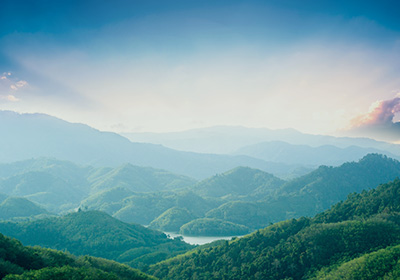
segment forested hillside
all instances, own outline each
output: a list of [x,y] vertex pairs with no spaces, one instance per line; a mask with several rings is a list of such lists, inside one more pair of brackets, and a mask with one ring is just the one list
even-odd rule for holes
[[0,256],[0,278],[8,280],[52,280],[57,279],[61,280],[82,279],[105,280],[139,280],[156,279],[137,270],[115,262],[103,259],[86,256],[78,258],[70,254],[59,251],[37,247],[25,247],[18,240],[10,238],[0,234],[1,253]]
[[193,247],[177,239],[168,239],[165,234],[136,224],[126,224],[104,213],[96,211],[84,211],[70,214],[60,217],[56,217],[23,222],[0,222],[0,232],[4,234],[18,239],[26,245],[36,245],[61,250],[66,250],[71,253],[77,255],[89,255],[111,259],[128,264],[135,267],[138,267],[158,262],[166,258],[186,251]]
[[400,176],[400,162],[377,154],[371,154],[366,156],[358,162],[346,163],[338,167],[333,167],[321,166],[316,170],[308,174],[290,181],[286,183],[271,196],[263,200],[255,202],[248,202],[230,201],[207,213],[205,217],[222,219],[247,226],[251,228],[260,228],[270,223],[303,216],[312,216],[327,209],[332,205],[346,198],[349,193],[358,192],[370,189],[380,184],[385,183]]
[[[400,267],[397,263],[399,252],[397,247],[400,243],[400,180],[396,179],[394,182],[382,185],[376,189],[356,195],[352,195],[345,201],[337,204],[330,209],[313,218],[300,218],[277,223],[239,239],[230,242],[226,241],[223,245],[192,251],[184,255],[162,262],[151,267],[149,272],[163,279],[308,279],[313,278],[322,279],[391,279],[400,273]],[[356,277],[363,274],[361,278]]]

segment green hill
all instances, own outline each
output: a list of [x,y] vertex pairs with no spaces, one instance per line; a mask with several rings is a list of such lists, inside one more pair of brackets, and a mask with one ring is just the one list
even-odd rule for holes
[[[56,213],[64,213],[76,208],[86,199],[91,195],[97,196],[99,192],[119,187],[124,188],[133,192],[151,192],[163,190],[169,190],[192,186],[196,181],[188,177],[174,174],[168,171],[144,167],[134,166],[130,164],[126,164],[116,168],[96,168],[89,166],[80,166],[67,161],[63,161],[45,158],[41,158],[0,165],[0,192],[13,196],[24,197],[42,206],[47,210]],[[101,200],[93,204],[100,204]],[[101,207],[96,209],[103,210]]]
[[218,197],[220,198],[227,197],[228,199],[239,198],[244,196],[249,197],[263,197],[270,194],[284,184],[284,181],[268,173],[259,170],[246,167],[238,167],[222,174],[219,174],[200,182],[193,187],[193,191],[198,194],[207,197]]
[[24,198],[14,197],[9,197],[3,201],[0,205],[0,219],[4,220],[14,218],[20,218],[31,217],[43,214],[49,214],[46,210],[32,202]]
[[263,201],[251,202],[228,202],[208,212],[205,217],[212,218],[222,219],[247,226],[251,228],[259,228],[264,227],[270,223],[303,216],[312,216],[327,209],[332,205],[346,198],[349,193],[358,192],[372,188],[380,184],[393,180],[400,175],[400,162],[381,155],[371,154],[365,157],[358,162],[346,163],[338,167],[330,167],[322,166],[309,174],[285,183],[276,193]]
[[221,204],[221,201],[217,201],[213,199],[206,199],[190,191],[172,191],[145,193],[134,193],[124,188],[113,188],[115,189],[106,190],[93,195],[82,201],[81,208],[85,209],[102,210],[125,222],[139,223],[145,225],[150,224],[153,220],[157,218],[170,208],[175,207],[189,210],[190,214],[196,217],[204,216],[205,213]]
[[[25,222],[0,222],[0,232],[6,235],[14,237],[20,240],[27,245],[37,245],[50,248],[62,250],[66,250],[76,255],[89,255],[111,259],[134,265],[150,264],[191,248],[191,246],[179,240],[168,239],[163,233],[134,224],[126,224],[104,213],[96,211],[81,212],[73,213],[61,217],[57,217]],[[146,252],[138,255],[138,249]],[[135,262],[137,257],[141,257],[141,261]]]
[[13,176],[6,179],[0,180],[0,191],[8,195],[13,196],[25,197],[32,201],[41,205],[50,211],[59,212],[65,209],[70,209],[76,207],[87,194],[82,186],[65,180],[60,177],[44,171],[32,171]]
[[177,175],[167,171],[150,168],[134,166],[130,164],[126,164],[112,170],[102,176],[97,177],[92,183],[92,193],[98,192],[98,191],[115,187],[123,187],[135,192],[150,192],[177,189],[191,186],[196,182],[195,180],[185,176]]
[[189,222],[185,224],[181,227],[179,232],[184,235],[191,236],[220,236],[241,235],[247,234],[250,232],[249,228],[242,225],[234,224],[234,223],[216,219],[204,218],[199,218],[201,219],[196,219]]
[[195,218],[187,209],[176,207],[172,207],[164,212],[158,217],[152,221],[149,225],[150,228],[154,228],[162,231],[171,232],[179,232],[181,226],[189,222]]
[[137,280],[156,279],[137,270],[115,262],[103,259],[86,256],[78,258],[67,253],[38,247],[25,247],[18,240],[10,238],[0,234],[1,253],[0,256],[0,278],[10,280],[22,280],[26,279],[49,280],[57,279],[64,280],[76,279],[111,280],[115,280],[119,279],[126,280]]
[[[196,277],[196,279],[311,279],[315,277],[322,279],[391,279],[399,273],[398,261],[399,257],[398,248],[393,246],[400,246],[400,179],[393,182],[380,186],[375,190],[371,190],[358,195],[351,195],[348,200],[338,204],[312,219],[306,218],[293,219],[271,225],[266,228],[230,242],[226,241],[223,245],[201,249],[196,249],[184,255],[162,262],[151,267],[149,272],[162,279],[186,279]],[[343,278],[339,277],[344,273],[352,277]],[[361,278],[353,277],[356,275],[365,275]],[[387,251],[378,251],[386,248]],[[325,278],[327,274],[330,278]]]

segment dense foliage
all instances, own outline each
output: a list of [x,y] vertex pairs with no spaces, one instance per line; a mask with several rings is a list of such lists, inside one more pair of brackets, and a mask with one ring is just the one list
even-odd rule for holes
[[[398,275],[399,248],[394,246],[400,245],[400,215],[399,211],[400,199],[400,179],[391,183],[383,185],[374,190],[357,195],[351,195],[347,201],[338,204],[313,219],[305,218],[293,219],[277,223],[249,235],[218,246],[195,250],[185,255],[176,257],[152,266],[149,271],[156,276],[163,279],[309,279],[314,277],[321,279],[385,279]],[[353,275],[363,275],[358,278]]]
[[[76,208],[85,199],[103,190],[107,190],[118,187],[121,187],[132,192],[151,192],[182,188],[192,185],[197,181],[188,177],[174,174],[170,172],[147,167],[140,167],[126,164],[116,168],[97,168],[89,166],[79,166],[70,162],[51,159],[42,158],[7,164],[0,164],[0,192],[12,196],[24,197],[39,204],[50,212],[59,213]],[[120,197],[121,200],[126,197]]]
[[186,209],[181,208],[177,207],[173,207],[167,210],[157,218],[150,223],[149,227],[157,229],[168,232],[179,232],[181,226],[193,220],[194,216]]
[[358,162],[346,163],[338,167],[330,167],[322,166],[316,170],[304,176],[290,181],[286,183],[273,195],[263,201],[249,202],[242,202],[230,201],[208,212],[205,217],[221,219],[248,226],[255,229],[267,226],[270,223],[303,216],[312,216],[327,209],[332,205],[346,198],[349,193],[358,192],[370,189],[380,184],[393,180],[400,175],[400,162],[381,155],[371,154],[365,157]]
[[201,181],[193,187],[193,191],[201,196],[210,197],[215,197],[231,199],[256,199],[262,198],[270,194],[284,184],[284,181],[268,173],[259,170],[246,167],[237,167],[237,168]]
[[242,225],[236,224],[222,220],[206,218],[200,218],[191,221],[181,226],[180,231],[181,234],[189,236],[223,236],[238,235],[242,235],[246,234],[250,232],[248,228]]
[[9,236],[15,237],[28,245],[37,245],[62,250],[66,250],[76,255],[89,255],[111,259],[123,262],[137,267],[157,262],[177,254],[187,251],[191,246],[177,239],[168,239],[165,234],[139,225],[124,223],[104,213],[95,211],[88,211],[69,214],[65,216],[37,220],[24,222],[4,222],[0,223],[0,232]]
[[44,209],[38,205],[24,198],[12,197],[7,197],[0,205],[0,219],[9,219],[19,217],[17,218],[30,217],[35,216],[43,214],[48,214],[48,212]]
[[[0,190],[6,191],[10,195],[20,195],[58,213],[67,209],[76,208],[103,211],[125,222],[136,223],[167,231],[179,231],[182,226],[191,221],[204,218],[221,220],[254,230],[262,228],[272,223],[302,216],[313,216],[345,198],[350,193],[365,190],[400,176],[400,162],[377,154],[370,154],[357,162],[347,163],[337,167],[322,166],[316,170],[299,178],[285,182],[265,172],[245,167],[240,167],[204,180],[190,187],[195,181],[186,177],[155,169],[139,167],[127,164],[117,168],[105,168],[81,167],[68,162],[46,159],[34,160],[2,166],[9,172],[8,178],[6,172],[0,171]],[[27,214],[5,209],[3,220]],[[236,235],[237,231],[229,233],[225,230],[228,235]]]
[[78,258],[72,255],[58,251],[36,247],[33,248],[24,246],[18,241],[0,234],[0,278],[9,280],[14,279],[36,279],[40,280],[63,279],[67,280],[76,279],[100,279],[104,280],[109,279],[137,280],[154,279],[154,278],[127,266],[112,261],[86,256]]

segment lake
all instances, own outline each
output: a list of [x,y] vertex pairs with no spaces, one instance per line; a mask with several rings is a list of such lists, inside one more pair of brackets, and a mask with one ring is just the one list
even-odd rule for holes
[[164,232],[165,234],[171,238],[175,238],[176,237],[181,236],[185,242],[194,245],[201,245],[205,244],[210,243],[217,240],[230,240],[234,237],[241,237],[239,236],[223,236],[225,237],[217,236],[186,236],[181,234],[168,232]]

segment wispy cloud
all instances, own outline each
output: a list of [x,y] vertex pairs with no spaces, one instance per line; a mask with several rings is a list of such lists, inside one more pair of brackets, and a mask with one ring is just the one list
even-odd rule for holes
[[1,96],[0,94],[0,99],[12,102],[16,102],[20,100],[19,99],[13,95],[9,94],[11,95]]
[[24,80],[20,80],[12,77],[12,73],[10,72],[4,72],[0,77],[0,100],[12,102],[16,102],[21,100],[15,96],[16,92],[24,88],[29,86],[28,82]]

